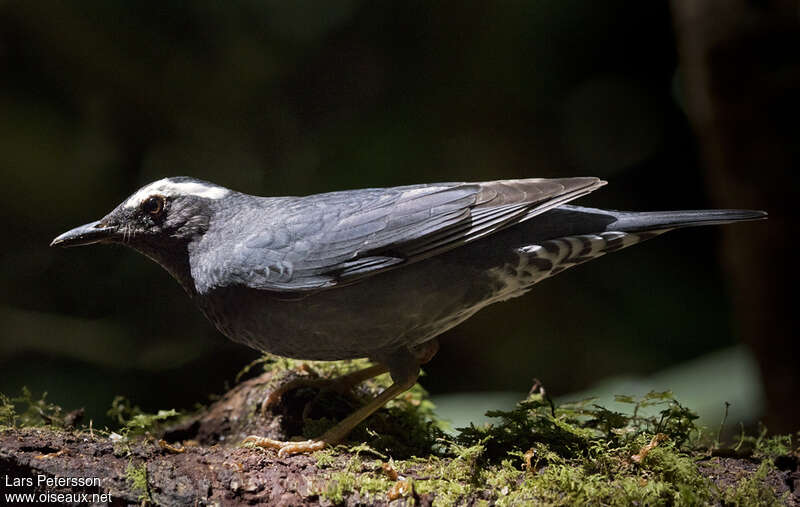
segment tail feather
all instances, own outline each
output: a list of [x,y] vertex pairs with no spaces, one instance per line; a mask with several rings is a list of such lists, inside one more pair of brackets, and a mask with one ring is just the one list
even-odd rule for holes
[[748,210],[724,210],[693,210],[650,212],[613,212],[617,220],[608,225],[608,230],[615,230],[625,232],[633,232],[660,229],[674,229],[686,227],[725,224],[734,222],[756,220],[767,218],[767,213],[762,211]]
[[650,229],[638,232],[607,231],[602,233],[567,236],[516,249],[517,258],[501,267],[490,270],[489,274],[498,284],[492,302],[504,300],[522,295],[539,282],[565,270],[601,256],[636,244],[671,230],[667,229]]
[[[571,232],[515,249],[517,258],[501,267],[490,270],[489,274],[498,283],[492,302],[505,300],[525,293],[536,283],[577,265],[604,255],[639,243],[674,229],[693,226],[710,225],[767,218],[766,212],[745,210],[698,210],[655,212],[620,212],[570,206],[563,206],[550,215],[551,223],[539,221],[545,225],[573,223],[573,227],[562,229]],[[573,233],[587,227],[593,227],[594,233]]]

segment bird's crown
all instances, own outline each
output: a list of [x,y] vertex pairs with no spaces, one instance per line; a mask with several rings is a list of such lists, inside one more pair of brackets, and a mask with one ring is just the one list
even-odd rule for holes
[[140,206],[144,200],[155,194],[167,197],[190,196],[200,197],[210,199],[218,199],[228,195],[231,191],[226,188],[207,181],[185,176],[179,176],[177,177],[170,177],[155,181],[139,189],[127,199],[123,205],[126,208],[135,208]]

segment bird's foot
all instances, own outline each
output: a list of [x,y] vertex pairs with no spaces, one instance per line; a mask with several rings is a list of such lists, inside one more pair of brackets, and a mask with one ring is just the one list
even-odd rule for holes
[[259,447],[278,449],[278,457],[285,457],[293,454],[314,452],[322,449],[329,444],[323,440],[308,440],[292,442],[293,441],[284,441],[251,435],[244,439],[242,443],[251,443]]
[[[339,443],[360,423],[389,401],[410,388],[416,381],[419,372],[418,368],[400,382],[395,382],[366,404],[332,427],[317,439],[294,442],[289,442],[254,436],[247,437],[242,443],[252,443],[257,446],[261,447],[278,448],[278,457],[284,457],[292,454],[316,451]],[[378,364],[359,371],[348,374],[334,381],[350,389],[354,384],[373,377],[386,371],[386,366]]]

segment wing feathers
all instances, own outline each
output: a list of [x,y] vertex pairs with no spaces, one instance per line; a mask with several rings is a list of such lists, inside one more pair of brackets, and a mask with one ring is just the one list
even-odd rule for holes
[[454,248],[516,223],[529,219],[551,208],[590,192],[606,183],[596,178],[571,178],[556,180],[539,179],[494,181],[480,184],[481,191],[471,212],[471,220],[461,221],[453,227],[441,229],[415,243],[411,243],[399,250],[410,258],[421,257],[428,257],[449,249]]
[[[579,178],[502,180],[479,183],[450,183],[328,193],[299,198],[283,198],[281,208],[270,208],[277,230],[255,231],[237,245],[247,251],[225,264],[228,272],[214,277],[214,286],[232,280],[265,290],[298,291],[335,287],[403,264],[417,261],[455,248],[535,216],[549,209],[591,192],[606,183],[598,178]],[[254,271],[252,265],[262,259],[262,268]]]

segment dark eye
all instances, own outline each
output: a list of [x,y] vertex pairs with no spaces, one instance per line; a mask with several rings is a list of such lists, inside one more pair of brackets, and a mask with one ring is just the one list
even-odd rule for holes
[[162,213],[164,209],[165,201],[164,197],[159,195],[155,195],[149,197],[141,203],[140,209],[145,213],[149,214],[153,216],[158,216]]

